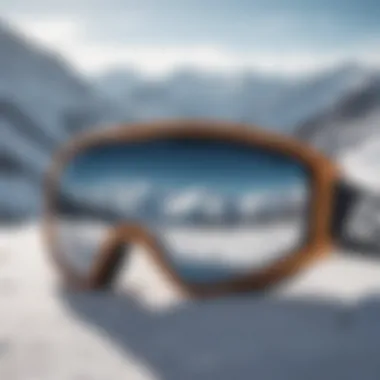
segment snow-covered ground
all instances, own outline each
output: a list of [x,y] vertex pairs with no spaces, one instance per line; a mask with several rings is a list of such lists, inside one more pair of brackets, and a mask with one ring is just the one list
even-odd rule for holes
[[0,238],[0,378],[10,380],[49,379],[243,379],[252,378],[275,379],[321,379],[377,379],[380,373],[378,354],[380,347],[380,296],[377,301],[375,294],[380,292],[380,263],[343,255],[337,252],[328,259],[324,259],[265,298],[253,295],[198,302],[183,299],[171,286],[143,252],[133,256],[114,293],[75,294],[68,292],[60,285],[55,272],[46,258],[38,226],[30,225],[22,228],[1,230]]

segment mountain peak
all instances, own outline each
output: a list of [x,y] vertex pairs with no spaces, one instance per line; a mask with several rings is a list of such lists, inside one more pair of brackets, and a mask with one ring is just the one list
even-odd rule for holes
[[333,106],[302,124],[295,132],[296,136],[310,143],[327,154],[334,156],[340,156],[342,152],[361,143],[375,134],[379,133],[380,117],[380,75],[372,73],[359,85],[353,88]]

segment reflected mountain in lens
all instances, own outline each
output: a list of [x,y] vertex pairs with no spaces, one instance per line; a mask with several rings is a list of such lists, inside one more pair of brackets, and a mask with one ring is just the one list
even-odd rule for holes
[[67,170],[62,186],[67,198],[71,198],[90,207],[96,205],[116,213],[120,218],[157,223],[182,224],[217,224],[250,223],[272,217],[297,215],[297,210],[303,210],[307,201],[308,185],[308,174],[302,164],[293,159],[275,153],[241,147],[218,141],[208,141],[164,140],[124,146],[120,144],[98,148],[78,157]]
[[185,225],[224,225],[261,223],[301,216],[307,206],[308,194],[300,187],[284,189],[266,194],[258,193],[253,191],[245,193],[239,196],[223,196],[204,188],[192,188],[179,191],[160,191],[152,186],[144,186],[138,185],[130,187],[120,185],[101,189],[92,189],[78,193],[72,192],[60,195],[66,204],[65,208],[69,211],[71,203],[71,213],[76,208],[82,212],[86,207],[89,214],[99,212],[99,217],[104,218],[108,215],[115,220],[131,220],[149,222],[158,222],[170,224]]
[[70,162],[62,176],[57,212],[61,246],[71,263],[82,270],[87,270],[115,226],[131,222],[140,224],[147,229],[162,248],[175,271],[186,281],[201,283],[233,278],[256,268],[263,267],[301,247],[307,237],[309,209],[309,174],[306,167],[294,158],[267,150],[224,141],[185,139],[165,139],[136,143],[117,143],[88,149]]

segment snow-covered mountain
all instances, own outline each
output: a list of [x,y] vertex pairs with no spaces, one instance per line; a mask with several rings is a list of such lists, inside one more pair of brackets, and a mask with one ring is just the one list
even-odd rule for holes
[[300,78],[291,78],[265,75],[251,72],[243,72],[236,74],[213,74],[190,70],[182,70],[161,79],[150,79],[144,78],[131,71],[118,71],[107,73],[96,82],[97,87],[120,104],[128,105],[129,113],[136,120],[142,120],[158,118],[176,118],[180,117],[203,118],[214,118],[248,122],[283,131],[291,131],[295,126],[311,117],[324,111],[340,100],[342,96],[361,86],[373,72],[369,69],[351,64],[346,64],[317,74]]
[[194,188],[174,193],[167,196],[162,208],[162,214],[170,220],[193,222],[212,221],[216,222],[221,221],[224,219],[226,212],[226,200],[222,197],[207,190],[202,188]]
[[304,122],[312,117],[328,110],[348,94],[361,88],[374,74],[372,69],[362,67],[355,64],[348,63],[322,72],[314,76],[304,78],[300,82],[289,89],[275,106],[272,111],[281,116],[280,122],[286,125],[297,125]]
[[83,109],[93,112],[100,103],[90,86],[77,76],[63,60],[36,46],[30,41],[5,25],[0,24],[0,97],[1,103],[5,102],[19,108],[19,113],[32,120],[35,125],[41,130],[37,133],[43,133],[54,142],[59,142],[67,136],[70,128],[67,124],[67,118],[76,113],[83,113]]
[[286,218],[290,216],[302,216],[302,212],[306,214],[308,198],[307,189],[302,187],[295,187],[294,189],[269,191],[265,193],[247,193],[235,201],[235,209],[240,221],[248,222],[252,222],[264,220],[275,220],[282,217]]
[[[61,144],[77,132],[104,119],[112,109],[110,104],[96,92],[94,88],[76,75],[72,70],[61,58],[57,57],[35,45],[24,36],[20,34],[7,25],[0,23],[0,155],[2,163],[12,163],[12,187],[4,186],[7,181],[5,176],[9,174],[10,167],[4,168],[0,165],[0,176],[2,200],[1,211],[11,216],[16,193],[26,194],[30,204],[30,209],[36,208],[37,200],[34,195],[40,193],[36,190],[40,185],[41,176],[49,162],[52,152]],[[27,192],[26,188],[35,189]]]
[[186,189],[179,191],[158,189],[151,184],[143,183],[137,183],[133,185],[108,183],[103,186],[99,186],[80,189],[65,190],[66,199],[74,205],[82,205],[89,209],[93,208],[95,210],[107,210],[111,211],[120,218],[136,220],[142,220],[163,223],[191,223],[213,221],[221,221],[225,216],[227,201],[220,196],[202,188],[196,188]]
[[334,157],[345,155],[346,153],[367,140],[380,133],[380,75],[373,75],[361,84],[361,86],[350,92],[336,104],[327,111],[312,118],[300,126],[295,133],[297,137],[315,146],[325,153]]
[[297,216],[302,216],[307,208],[308,197],[304,190],[297,188],[293,189],[273,191],[266,193],[249,193],[233,196],[223,195],[216,191],[201,187],[192,187],[179,190],[169,190],[159,189],[152,184],[140,183],[134,185],[109,183],[101,186],[65,189],[63,196],[62,209],[62,214],[81,212],[82,217],[108,218],[112,214],[118,220],[143,220],[154,225],[185,225],[189,226],[214,225],[247,225]]

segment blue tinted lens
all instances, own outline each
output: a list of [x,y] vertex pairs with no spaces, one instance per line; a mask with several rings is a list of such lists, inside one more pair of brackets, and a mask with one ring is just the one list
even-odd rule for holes
[[59,216],[59,240],[68,260],[78,269],[86,271],[94,260],[102,244],[115,225],[131,221],[144,224],[162,243],[168,259],[182,278],[190,283],[206,283],[224,281],[263,267],[299,249],[305,241],[308,227],[309,176],[307,168],[294,158],[268,150],[231,142],[190,139],[166,139],[135,143],[115,143],[91,148],[74,158],[62,174],[57,212]]

